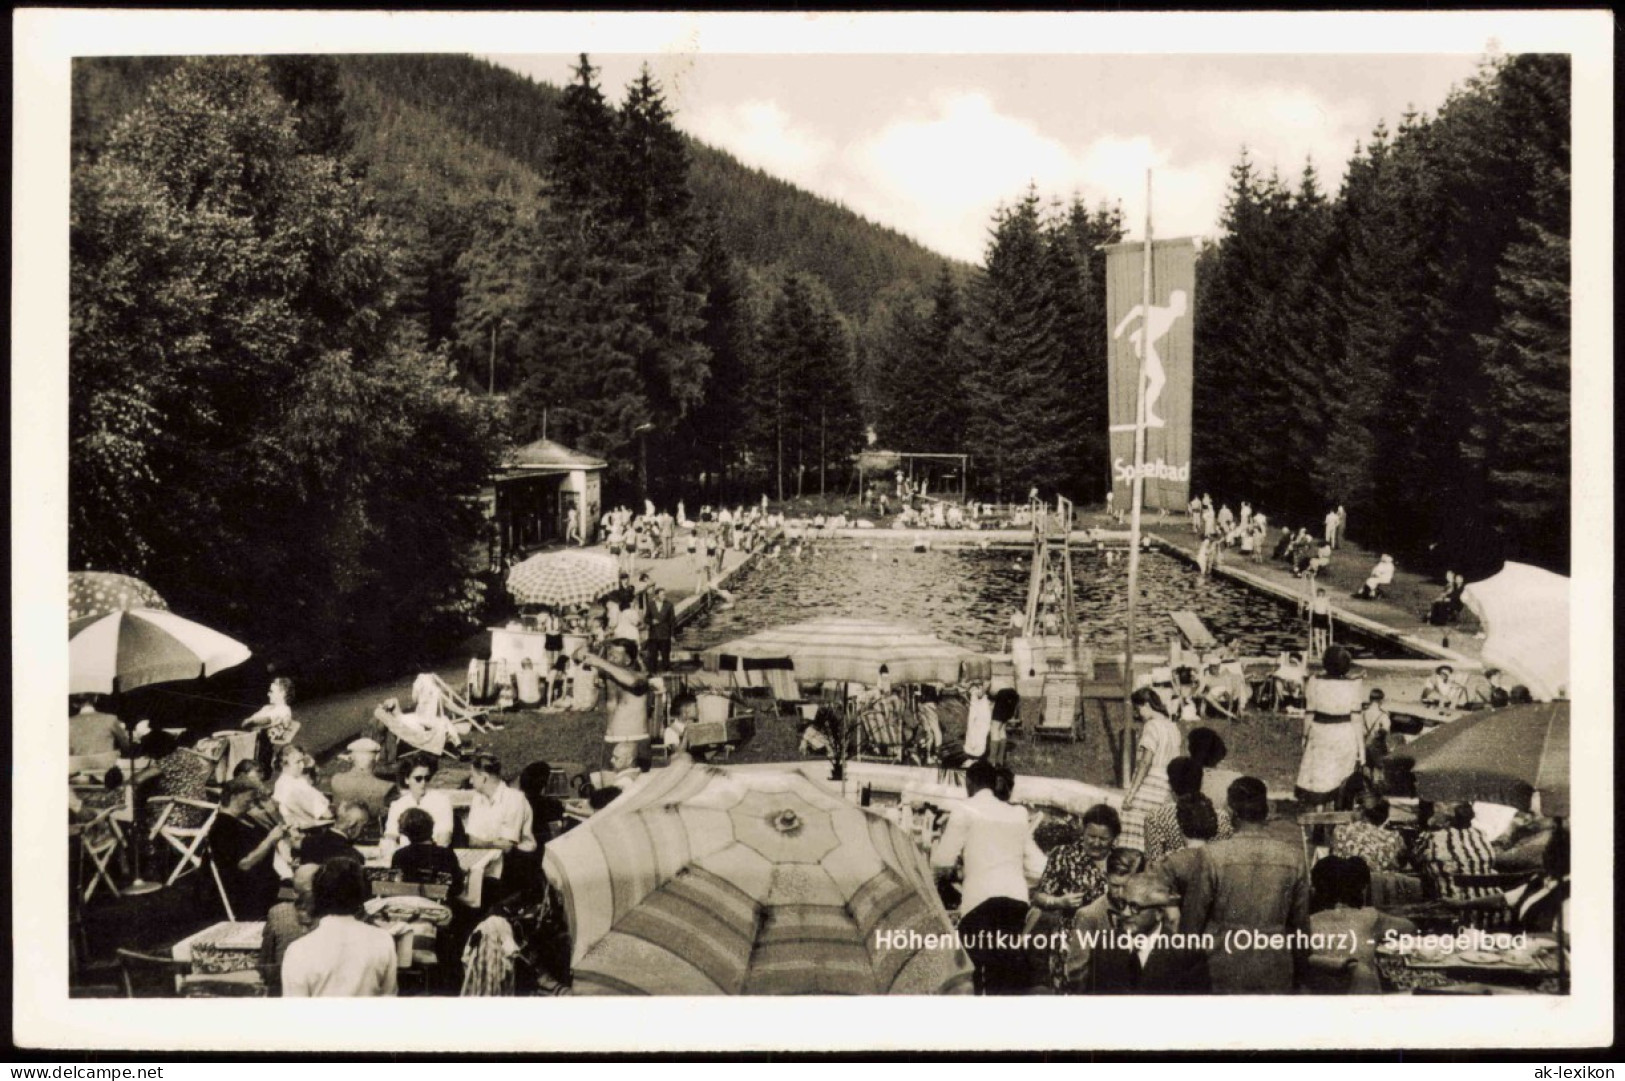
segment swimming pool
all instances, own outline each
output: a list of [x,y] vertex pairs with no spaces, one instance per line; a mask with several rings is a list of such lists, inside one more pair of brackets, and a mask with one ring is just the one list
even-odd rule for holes
[[[766,628],[823,616],[882,618],[910,624],[971,649],[997,652],[1011,614],[1025,606],[1030,552],[1014,549],[938,548],[918,553],[897,542],[822,541],[805,557],[762,555],[727,584],[736,602],[704,612],[680,631],[677,645],[690,649],[705,649]],[[1166,554],[1150,552],[1141,557],[1139,650],[1152,653],[1178,634],[1169,612],[1193,610],[1216,636],[1238,635],[1246,655],[1266,655],[1307,646],[1307,624],[1292,606],[1227,579],[1201,577],[1187,564]],[[1110,564],[1102,551],[1073,551],[1076,605],[1084,637],[1098,651],[1123,649],[1127,556],[1120,552]],[[1399,646],[1339,627],[1336,637],[1360,658],[1408,656]]]

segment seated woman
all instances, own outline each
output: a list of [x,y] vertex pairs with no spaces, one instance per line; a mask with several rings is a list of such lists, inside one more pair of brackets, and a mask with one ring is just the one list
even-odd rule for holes
[[303,830],[332,820],[332,809],[329,801],[312,783],[307,773],[314,765],[314,761],[298,747],[290,744],[279,749],[276,756],[277,777],[272,795],[282,820],[290,827]]
[[1381,597],[1384,588],[1392,583],[1395,571],[1395,563],[1390,555],[1383,554],[1368,576],[1367,581],[1352,595],[1357,598],[1376,599]]
[[428,813],[433,823],[433,838],[436,844],[450,846],[454,828],[454,810],[447,792],[443,790],[428,787],[438,769],[438,759],[429,755],[408,755],[400,761],[398,775],[402,794],[388,807],[383,830],[383,842],[387,849],[402,844],[401,819],[407,811],[415,809]]
[[448,743],[454,748],[461,746],[462,741],[457,726],[450,718],[439,712],[424,712],[402,713],[397,699],[391,698],[384,701],[373,713],[374,720],[414,749],[434,756],[449,755],[456,758],[456,752],[447,750]]
[[451,887],[451,896],[462,893],[464,872],[454,852],[434,841],[435,822],[429,813],[420,808],[407,808],[400,817],[400,830],[407,843],[392,854],[391,867],[402,872],[402,880],[409,883],[424,884],[443,884]]
[[[300,729],[300,723],[294,719],[291,710],[294,683],[286,677],[279,677],[271,681],[268,693],[268,704],[243,721],[240,726],[245,731],[264,730],[269,747],[273,750],[291,744]],[[269,759],[267,754],[261,761]]]
[[[175,737],[161,729],[149,733],[141,742],[141,748],[151,763],[135,776],[135,785],[141,790],[150,807],[151,801],[164,797],[202,801],[208,801],[207,787],[213,776],[214,761],[193,749],[181,746]],[[175,828],[195,828],[202,825],[208,813],[200,808],[178,803],[170,806],[165,825]],[[164,805],[152,809],[147,817],[153,821],[164,812]]]
[[1304,687],[1307,676],[1307,671],[1301,654],[1294,652],[1287,654],[1283,654],[1276,669],[1271,675],[1274,692],[1276,708],[1301,707],[1304,701]]

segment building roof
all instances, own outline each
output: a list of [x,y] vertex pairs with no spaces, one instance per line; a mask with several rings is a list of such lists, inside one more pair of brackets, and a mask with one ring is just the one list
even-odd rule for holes
[[550,471],[599,470],[607,468],[606,461],[569,448],[552,440],[541,439],[532,443],[516,448],[505,457],[502,464],[505,470],[516,471]]

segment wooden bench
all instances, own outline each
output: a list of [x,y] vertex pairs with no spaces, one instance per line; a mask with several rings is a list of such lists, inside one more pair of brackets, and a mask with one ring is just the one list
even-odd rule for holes
[[1218,645],[1217,639],[1210,633],[1195,613],[1188,610],[1182,610],[1171,613],[1171,617],[1191,648],[1201,651],[1212,649]]

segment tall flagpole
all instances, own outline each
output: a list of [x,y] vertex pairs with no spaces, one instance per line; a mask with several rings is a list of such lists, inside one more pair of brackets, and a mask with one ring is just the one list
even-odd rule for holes
[[1143,471],[1146,437],[1145,363],[1147,350],[1150,346],[1149,319],[1152,303],[1152,218],[1151,213],[1152,173],[1148,168],[1146,178],[1147,203],[1144,236],[1143,275],[1139,360],[1136,385],[1136,414],[1133,468],[1131,483],[1131,518],[1125,653],[1123,669],[1124,725],[1121,752],[1121,782],[1126,789],[1133,780],[1136,748],[1134,739],[1132,695],[1134,688],[1134,660],[1137,635],[1138,576],[1141,540],[1141,517],[1144,484]]

